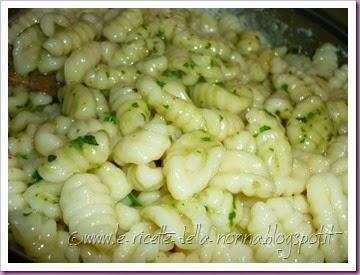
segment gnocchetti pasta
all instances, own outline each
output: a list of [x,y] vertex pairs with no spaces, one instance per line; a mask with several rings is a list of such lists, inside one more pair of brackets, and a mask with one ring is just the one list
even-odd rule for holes
[[239,18],[225,10],[216,16],[205,10],[177,9],[36,9],[28,11],[8,28],[14,74],[29,78],[35,72],[45,75],[55,75],[61,86],[54,97],[40,90],[34,91],[23,85],[9,85],[8,185],[9,245],[18,247],[35,262],[240,262],[346,262],[348,258],[348,209],[348,169],[347,64],[339,64],[336,46],[325,42],[311,55],[289,53],[287,46],[273,47],[259,31],[248,28]]

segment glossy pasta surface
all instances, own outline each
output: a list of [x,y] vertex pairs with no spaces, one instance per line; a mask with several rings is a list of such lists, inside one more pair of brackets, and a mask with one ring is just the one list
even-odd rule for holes
[[320,44],[313,56],[290,53],[286,46],[274,48],[259,31],[247,28],[243,21],[225,10],[216,16],[204,10],[174,9],[106,9],[48,9],[30,10],[9,27],[9,42],[12,46],[13,71],[18,75],[31,78],[32,74],[55,75],[61,86],[54,97],[21,85],[9,86],[8,204],[10,245],[18,247],[35,262],[234,262],[239,263],[262,262],[346,262],[348,242],[348,142],[348,111],[347,64],[339,64],[336,47],[329,43]]

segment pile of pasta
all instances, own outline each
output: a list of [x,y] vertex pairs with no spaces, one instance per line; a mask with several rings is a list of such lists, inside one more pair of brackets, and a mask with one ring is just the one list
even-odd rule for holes
[[[25,76],[37,71],[45,75],[56,75],[56,79],[63,84],[55,98],[41,91],[31,91],[22,85],[9,87],[8,200],[10,245],[18,244],[29,257],[38,262],[347,262],[347,155],[347,65],[339,65],[336,46],[328,43],[321,45],[312,56],[289,51],[286,46],[273,48],[260,32],[248,28],[240,18],[224,11],[216,17],[204,10],[172,9],[33,9],[22,15],[8,30],[15,73]],[[307,240],[290,250],[291,242],[272,241],[268,243],[225,241],[231,236],[251,236],[265,239],[273,230],[284,236],[318,236],[324,233],[330,234],[326,244]],[[86,237],[110,236],[111,242],[86,242]],[[155,237],[166,233],[169,241],[161,241]],[[120,236],[128,242],[119,241]]]

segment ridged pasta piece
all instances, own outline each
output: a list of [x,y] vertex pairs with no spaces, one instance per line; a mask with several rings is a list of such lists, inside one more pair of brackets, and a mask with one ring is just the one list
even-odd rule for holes
[[127,178],[125,173],[118,167],[112,163],[107,161],[103,164],[97,169],[96,168],[95,173],[104,184],[109,188],[112,199],[116,201],[119,201],[127,196],[131,192],[133,188]]
[[27,188],[27,178],[25,172],[21,168],[19,162],[16,157],[9,156],[8,159],[8,211],[10,212],[18,210],[24,209],[27,205],[23,195],[24,192]]
[[78,246],[69,244],[70,233],[59,228],[54,219],[49,219],[41,214],[36,212],[32,212],[27,209],[22,211],[13,211],[9,216],[9,220],[10,228],[15,239],[24,249],[26,254],[30,256],[34,260],[40,262],[56,262],[60,263],[69,262],[79,262],[80,250]]
[[272,81],[276,89],[281,90],[281,89],[288,93],[292,101],[293,101],[297,103],[301,101],[310,96],[311,96],[311,93],[304,83],[300,78],[295,75],[289,74],[278,74],[273,76]]
[[47,52],[48,51],[43,50],[40,55],[40,59],[38,64],[38,68],[39,72],[46,75],[46,74],[50,73],[55,72],[62,69],[64,65],[66,60],[66,56],[54,56]]
[[98,42],[91,42],[73,51],[70,56],[66,61],[64,65],[64,77],[67,84],[75,82],[76,83],[81,83],[85,75],[88,71],[92,69],[100,62],[101,56],[101,50],[100,46]]
[[[78,232],[79,236],[86,234],[96,234],[106,236],[106,234],[114,234],[116,230],[117,217],[115,210],[115,204],[111,198],[109,189],[103,184],[101,182],[97,176],[90,174],[76,174],[66,181],[61,192],[60,203],[64,221],[69,227],[69,232]],[[96,246],[102,244],[93,244]]]
[[332,173],[323,173],[312,176],[307,185],[307,197],[310,207],[311,214],[314,218],[314,225],[317,231],[327,234],[334,234],[332,235],[327,235],[326,241],[320,248],[324,255],[326,262],[342,262],[346,260],[348,256],[348,207],[347,196],[343,193],[341,183]]
[[65,136],[61,134],[56,132],[56,125],[49,123],[43,123],[37,130],[34,136],[34,146],[37,152],[44,156],[48,156],[49,155],[56,150],[65,145],[66,141],[66,140]]
[[215,186],[224,188],[232,193],[236,194],[240,192],[250,197],[255,196],[261,198],[268,198],[274,196],[275,188],[274,183],[270,180],[263,176],[255,174],[242,172],[230,171],[217,174],[210,182],[211,186]]
[[118,220],[117,218],[119,228],[126,231],[129,231],[133,226],[141,221],[140,210],[134,207],[129,206],[120,202],[116,204],[116,208],[115,209],[117,214]]
[[144,128],[122,138],[115,147],[113,151],[113,157],[115,162],[120,165],[123,165],[127,163],[140,164],[145,164],[155,160],[160,159],[165,152],[170,146],[171,144],[166,123],[156,116],[154,119],[144,126]]
[[326,106],[330,117],[334,125],[335,130],[340,134],[344,134],[348,132],[348,125],[347,127],[348,121],[348,106],[347,101],[343,100],[330,100],[326,102]]
[[224,140],[224,144],[225,148],[235,150],[244,151],[250,153],[255,153],[256,151],[256,142],[254,137],[248,131],[244,130],[238,132],[234,135],[229,137]]
[[291,147],[284,133],[284,129],[276,116],[266,111],[253,108],[245,115],[249,123],[248,128],[255,138],[257,146],[257,153],[264,161],[267,166],[269,171],[272,176],[286,176],[290,174],[292,169],[292,154]]
[[38,26],[34,26],[28,29],[27,29],[16,38],[13,44],[13,48],[12,53],[14,67],[15,71],[21,75],[26,75],[31,72],[37,69],[40,59],[40,55],[42,50],[41,45],[45,37]]
[[325,105],[321,99],[317,96],[311,96],[297,104],[291,117],[287,125],[287,133],[290,143],[296,148],[309,152],[316,152],[321,153],[325,151],[329,142],[334,134],[334,128]]
[[61,188],[62,190],[63,185],[59,183],[54,183],[46,182],[42,181],[42,182],[34,184],[27,188],[27,189],[24,193],[24,198],[28,205],[35,211],[42,214],[51,219],[58,220],[61,218],[61,212],[59,203]]
[[[159,227],[165,228],[165,232],[172,232],[171,237],[177,247],[184,249],[197,249],[200,245],[200,240],[209,233],[211,223],[206,213],[206,209],[198,202],[194,200],[187,200],[175,203],[174,207],[164,204],[146,207],[142,212],[146,219],[154,223]],[[195,233],[199,234],[193,239],[193,242],[185,242],[181,239],[187,240],[188,236]]]
[[138,39],[122,45],[122,46],[119,50],[115,51],[113,56],[109,63],[109,65],[113,66],[117,66],[124,65],[128,66],[132,65],[136,63],[147,56],[149,53],[149,51],[147,47],[148,46],[145,40],[143,39]]
[[20,132],[14,136],[10,136],[8,140],[8,149],[10,154],[12,155],[27,156],[30,154],[34,153],[34,136],[38,127],[36,124],[31,124],[31,123],[26,127],[25,131]]
[[237,226],[240,224],[246,214],[244,208],[239,199],[233,196],[229,191],[225,190],[222,187],[210,186],[197,195],[199,201],[205,209],[210,220],[213,228],[215,228],[219,233],[228,234],[232,231],[236,231]]
[[146,222],[140,222],[132,226],[130,230],[124,234],[124,240],[120,245],[115,248],[111,261],[116,263],[121,262],[121,263],[138,262],[154,262],[155,258],[159,251],[159,246],[160,242],[152,242],[146,243],[142,240],[141,236],[151,236],[154,230],[152,225]]
[[229,234],[230,233],[225,234],[212,230],[209,236],[211,241],[206,242],[201,248],[198,252],[201,262],[207,263],[211,262],[218,263],[250,263],[255,262],[254,254],[252,248],[248,245],[243,243],[242,238],[243,234],[239,233]]
[[290,99],[286,92],[282,91],[278,91],[274,93],[268,98],[266,100],[264,103],[264,109],[278,116],[282,119],[288,119],[290,118],[294,108],[293,107]]
[[136,89],[131,86],[126,86],[119,84],[112,87],[109,96],[110,109],[116,113],[117,124],[122,134],[125,135],[131,134],[131,133],[144,127],[147,122],[148,124],[150,117],[150,111],[145,101],[143,100],[141,95],[135,91]]
[[173,96],[163,91],[161,86],[153,79],[151,77],[145,76],[137,81],[137,87],[140,93],[144,97],[148,104],[167,120],[173,123],[177,127],[184,131],[184,132],[188,132],[201,129],[205,129],[205,122],[203,117],[200,111],[192,104],[188,102]]
[[329,78],[337,68],[338,66],[337,53],[338,49],[333,45],[329,43],[325,43],[319,47],[316,51],[313,57],[312,64],[313,62],[314,69],[317,73],[319,75],[323,77]]
[[157,77],[168,68],[168,61],[166,57],[167,56],[152,56],[147,59],[138,63],[136,67],[140,70],[141,73],[154,77]]
[[[325,257],[319,248],[319,243],[309,241],[316,233],[312,225],[311,216],[300,211],[297,208],[291,201],[284,197],[279,197],[270,199],[265,202],[258,202],[251,208],[251,219],[248,226],[248,230],[252,237],[261,235],[264,239],[268,236],[274,236],[260,242],[255,241],[253,246],[255,259],[260,262],[318,262],[322,263]],[[290,239],[288,241],[279,241],[281,235],[284,240]]]
[[221,144],[213,139],[208,133],[201,131],[193,131],[195,132],[185,134],[176,141],[168,151],[164,163],[164,174],[166,175],[167,183],[167,187],[172,196],[177,200],[181,200],[189,198],[204,189],[208,184],[210,180],[216,173],[220,165],[223,156],[224,150]]
[[153,162],[147,164],[131,165],[128,167],[127,174],[128,178],[135,190],[143,192],[148,191],[152,191],[160,189],[164,183],[164,177],[163,172],[161,167],[156,167],[155,163]]
[[65,115],[72,117],[76,119],[81,119],[94,118],[101,114],[108,112],[108,107],[104,95],[95,89],[89,88],[81,84],[76,83],[72,83],[64,86],[58,91],[58,97],[61,104],[61,112]]
[[47,13],[42,16],[39,23],[40,23],[40,27],[42,31],[46,36],[51,37],[55,34],[56,30],[56,25],[65,28],[70,26],[70,20],[65,15],[60,13],[53,12],[51,13]]
[[56,33],[53,37],[49,38],[44,42],[43,47],[45,49],[50,53],[55,56],[61,56],[69,54],[72,51],[82,46],[88,42],[93,40],[97,34],[96,26],[90,22],[79,21],[64,30]]
[[103,163],[107,160],[110,154],[110,144],[108,135],[103,131],[99,131],[91,135],[77,138],[65,146],[57,150],[53,154],[57,157],[52,161],[48,161],[39,167],[38,171],[42,178],[48,181],[57,183],[65,181],[75,173],[82,173]]
[[36,24],[40,22],[40,20],[45,13],[49,10],[46,9],[31,9],[24,14],[19,17],[9,28],[8,35],[8,43],[12,45],[14,41],[18,36],[20,34],[25,30]]
[[213,109],[201,109],[205,122],[206,128],[210,134],[216,138],[221,141],[241,130],[244,128],[244,124],[241,119],[241,118],[232,113],[224,111]]
[[128,34],[134,29],[142,24],[143,20],[142,13],[140,9],[128,9],[123,11],[120,15],[108,22],[104,27],[103,31],[103,35],[109,40],[115,42],[124,42],[126,39]]
[[112,89],[111,88],[118,83],[125,84],[130,84],[136,81],[138,75],[135,68],[132,66],[120,66],[114,67],[103,64],[99,64],[99,65],[92,69],[87,71],[85,75],[83,80],[86,85],[90,87],[102,90]]
[[225,111],[228,111],[232,113],[238,114],[245,110],[249,105],[250,103],[248,99],[239,97],[229,92],[225,89],[216,84],[204,83],[197,84],[191,91],[189,95],[196,105],[200,107],[215,108]]
[[250,54],[255,54],[260,50],[261,46],[259,35],[260,34],[254,31],[245,30],[241,32],[239,42],[238,40],[237,47],[240,53],[241,54],[245,56],[252,55]]

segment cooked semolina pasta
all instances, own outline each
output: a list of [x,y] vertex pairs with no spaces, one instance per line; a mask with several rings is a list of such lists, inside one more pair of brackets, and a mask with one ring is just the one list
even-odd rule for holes
[[[252,28],[253,24],[230,10],[221,10],[217,13],[204,9],[75,8],[63,9],[30,9],[9,26],[9,42],[10,47],[8,101],[8,244],[36,262],[115,263],[342,263],[348,260],[348,228],[348,158],[348,66],[342,63],[342,49],[329,43],[319,44],[313,55],[293,51],[286,45],[273,46],[268,34]],[[38,75],[55,86],[56,93],[48,95],[37,80]],[[24,79],[17,85],[11,78]]]

